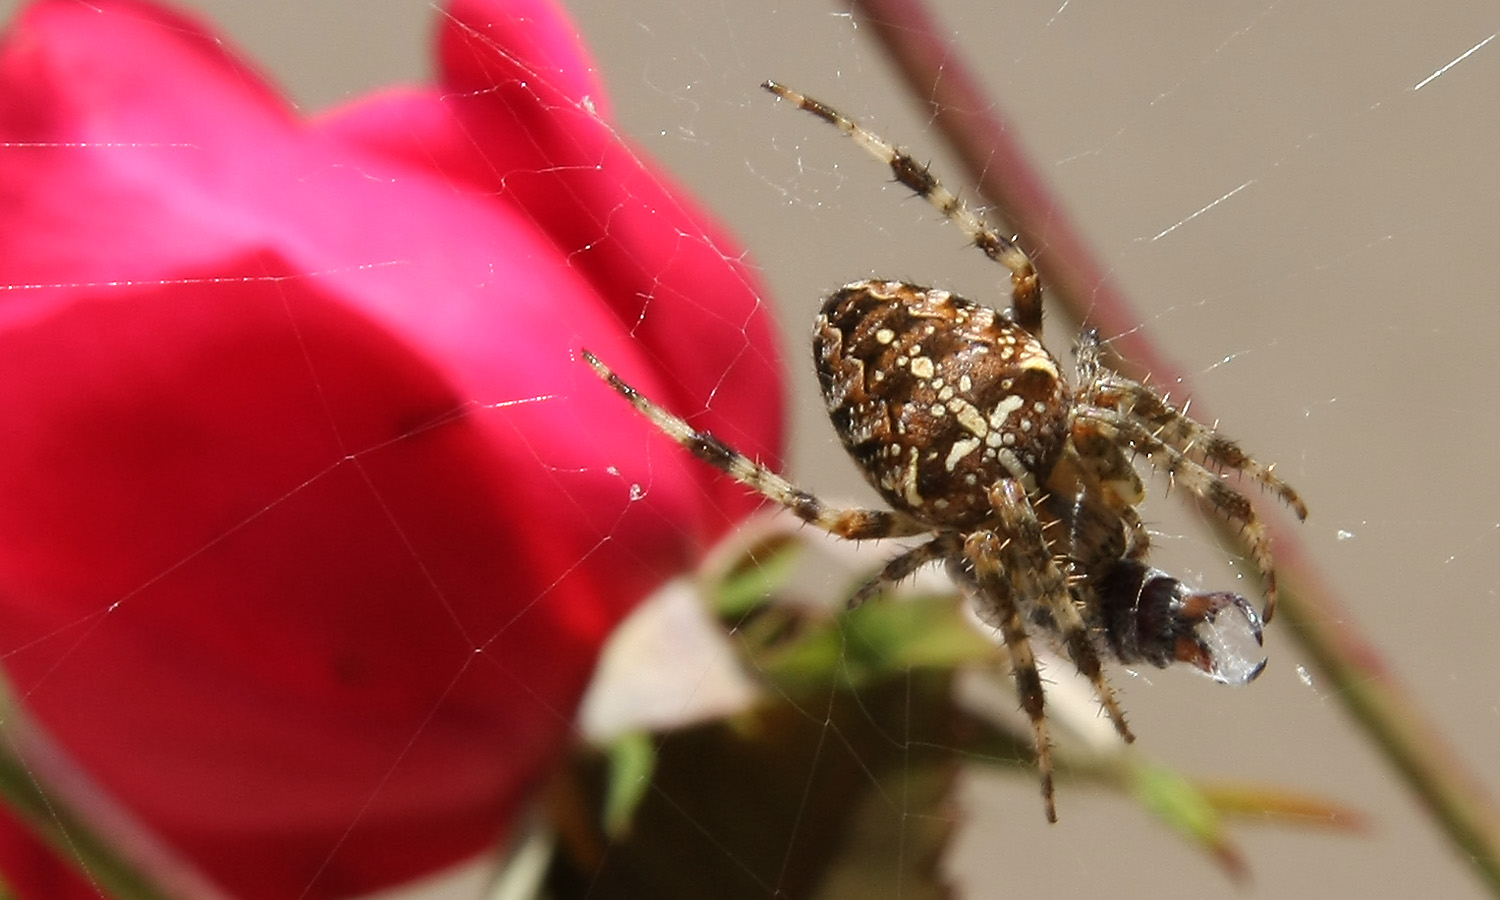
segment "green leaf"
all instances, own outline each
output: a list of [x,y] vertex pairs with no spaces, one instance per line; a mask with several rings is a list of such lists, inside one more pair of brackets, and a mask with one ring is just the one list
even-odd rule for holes
[[1232,878],[1243,879],[1248,871],[1243,856],[1227,835],[1221,815],[1209,797],[1196,785],[1184,776],[1163,766],[1141,762],[1128,766],[1129,787],[1140,802],[1166,824],[1210,853]]
[[870,602],[839,617],[803,622],[795,637],[770,646],[747,647],[752,667],[779,689],[793,692],[826,686],[857,687],[904,674],[913,669],[948,669],[996,658],[996,647],[974,629],[951,596]]
[[739,552],[722,572],[710,574],[706,580],[705,592],[711,611],[721,619],[734,622],[762,606],[790,579],[801,556],[802,544],[795,536],[778,531],[752,543]]
[[1226,816],[1242,817],[1255,822],[1321,828],[1351,832],[1363,831],[1368,827],[1367,816],[1347,806],[1313,794],[1271,785],[1221,782],[1217,780],[1196,780],[1199,789],[1217,811]]
[[642,733],[633,733],[617,739],[608,746],[608,777],[603,806],[603,819],[605,833],[611,838],[621,838],[627,834],[639,806],[649,790],[656,763],[656,755],[652,737]]

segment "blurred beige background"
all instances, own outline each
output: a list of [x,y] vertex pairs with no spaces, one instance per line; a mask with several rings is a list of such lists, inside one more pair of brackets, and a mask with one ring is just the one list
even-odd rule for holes
[[[1494,391],[1500,273],[1500,40],[1482,47],[1431,81],[1424,80],[1500,30],[1493,4],[1453,3],[1415,17],[1409,4],[1129,4],[954,2],[934,4],[1089,238],[1140,307],[1144,326],[1191,377],[1191,393],[1209,403],[1227,430],[1301,489],[1313,511],[1302,536],[1369,636],[1492,791],[1500,791],[1500,408]],[[1003,275],[833,133],[772,103],[755,85],[772,76],[840,106],[949,173],[953,170],[858,23],[836,6],[807,2],[711,4],[687,0],[575,0],[568,4],[599,59],[623,129],[697,191],[749,246],[779,306],[798,401],[792,469],[821,494],[869,497],[825,422],[807,360],[806,330],[821,293],[848,280],[876,275],[940,284],[976,298],[997,299]],[[1368,811],[1374,827],[1365,837],[1239,828],[1255,881],[1241,890],[1160,827],[1113,796],[1063,783],[1058,826],[1044,827],[1030,778],[975,778],[953,871],[969,897],[1100,896],[1126,898],[1482,896],[1475,880],[1297,655],[1282,620],[1267,635],[1272,666],[1254,686],[1235,692],[1179,672],[1116,675],[1143,749],[1190,772],[1281,783],[1322,793]],[[419,0],[282,0],[197,2],[312,111],[392,80],[423,78],[435,8]],[[1237,577],[1194,516],[1160,501],[1149,507],[1167,567],[1219,587]],[[1065,352],[1071,331],[1054,315],[1053,346]],[[1045,278],[1047,249],[1034,248]]]

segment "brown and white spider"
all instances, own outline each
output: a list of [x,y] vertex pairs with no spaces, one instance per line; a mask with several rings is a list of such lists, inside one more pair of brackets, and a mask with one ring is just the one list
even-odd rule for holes
[[[1222,682],[1246,684],[1262,670],[1261,627],[1274,613],[1277,585],[1266,533],[1248,500],[1210,467],[1241,473],[1276,493],[1302,519],[1308,511],[1294,490],[1216,431],[1187,417],[1146,386],[1107,369],[1092,331],[1079,336],[1076,388],[1071,388],[1042,341],[1041,283],[1032,261],[1016,243],[994,231],[913,158],[827,105],[769,81],[764,88],[837,127],[892,170],[895,179],[932,203],[982,251],[1011,271],[1012,305],[1005,314],[938,289],[875,279],[848,284],[827,298],[814,324],[813,349],[817,374],[832,422],[846,449],[892,510],[837,509],[640,395],[585,349],[582,354],[597,373],[678,444],[814,526],[849,540],[927,535],[928,540],[896,556],[852,596],[852,607],[930,563],[941,561],[985,621],[998,628],[1009,651],[1020,701],[1033,727],[1047,818],[1056,821],[1043,686],[1029,638],[1039,632],[1054,641],[1088,680],[1124,740],[1134,739],[1101,666],[1101,657],[1162,667],[1184,661]],[[1150,540],[1136,508],[1145,497],[1133,460],[1138,454],[1236,524],[1265,584],[1264,620],[1238,593],[1196,591],[1147,563]]]

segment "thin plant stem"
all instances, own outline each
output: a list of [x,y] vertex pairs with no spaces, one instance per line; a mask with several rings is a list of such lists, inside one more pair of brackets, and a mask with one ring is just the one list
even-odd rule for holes
[[107,896],[119,900],[171,900],[175,896],[163,890],[145,871],[119,852],[114,842],[97,832],[86,817],[76,814],[40,782],[17,748],[17,736],[8,729],[0,738],[0,797],[11,814],[27,822],[35,835],[51,845],[61,858],[74,864],[82,877]]
[[[972,70],[920,0],[849,0],[849,5],[874,34],[914,96],[922,103],[986,201],[996,205],[1027,246],[1045,248],[1049,292],[1073,318],[1093,322],[1122,357],[1164,384],[1186,383],[1179,369],[1150,341],[1138,312],[1104,270],[1063,211],[1063,204],[1028,159],[995,102],[985,94]],[[1432,814],[1450,840],[1496,896],[1500,896],[1500,816],[1494,802],[1402,686],[1373,645],[1360,634],[1347,607],[1320,574],[1296,534],[1277,519],[1267,523],[1276,546],[1282,613],[1295,626],[1288,630],[1334,689],[1330,693],[1347,709]],[[1201,402],[1194,401],[1197,418],[1214,421]]]

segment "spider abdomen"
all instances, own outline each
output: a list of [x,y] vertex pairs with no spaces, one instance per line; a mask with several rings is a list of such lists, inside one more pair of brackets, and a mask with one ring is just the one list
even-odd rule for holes
[[814,327],[814,360],[828,411],[843,444],[873,486],[892,505],[939,527],[970,528],[993,519],[988,490],[1003,478],[1017,479],[1030,493],[1045,480],[1065,440],[1071,393],[1053,357],[1033,335],[992,309],[941,290],[888,281],[866,281],[847,285],[826,299]]

